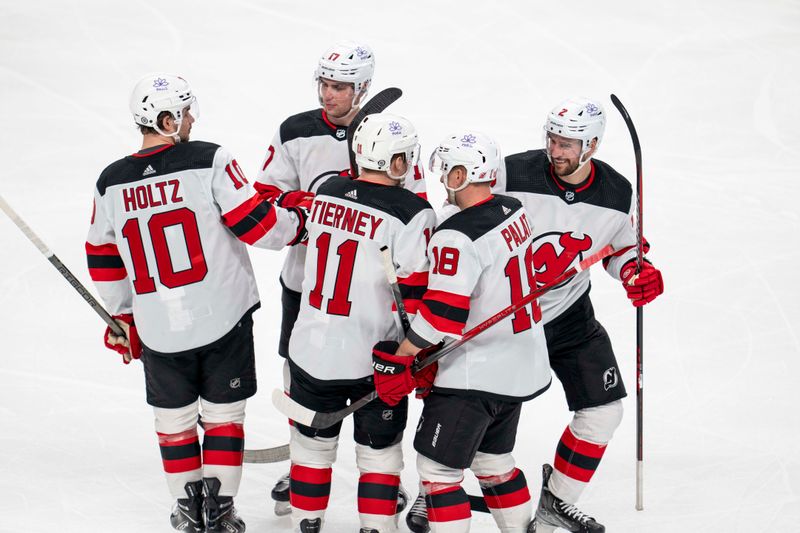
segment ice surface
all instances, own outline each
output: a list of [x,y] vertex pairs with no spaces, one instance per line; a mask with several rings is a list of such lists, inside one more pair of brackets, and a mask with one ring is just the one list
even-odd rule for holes
[[[193,138],[218,142],[232,151],[251,178],[281,119],[316,105],[311,78],[317,56],[335,39],[357,36],[372,45],[378,58],[374,89],[399,85],[406,94],[392,109],[417,124],[426,152],[451,129],[470,125],[495,135],[506,154],[541,145],[542,115],[568,94],[598,96],[606,103],[610,118],[600,156],[632,179],[634,171],[630,139],[607,94],[618,94],[635,120],[643,144],[645,172],[645,231],[653,246],[651,257],[663,271],[667,293],[645,310],[645,511],[635,512],[634,312],[616,282],[597,271],[593,296],[599,317],[611,334],[629,391],[625,419],[580,507],[606,524],[610,532],[800,531],[800,453],[797,407],[800,396],[800,292],[798,285],[800,142],[800,3],[787,1],[561,2],[306,2],[1,1],[0,6],[0,193],[89,288],[83,249],[95,179],[106,164],[138,148],[139,138],[126,109],[129,90],[142,73],[159,70],[180,72],[192,83],[203,108]],[[171,503],[163,477],[140,365],[124,366],[99,340],[105,326],[6,217],[0,220],[0,531],[170,531],[167,517]],[[286,423],[270,405],[268,392],[280,383],[280,360],[274,355],[279,328],[279,254],[253,249],[264,307],[255,317],[261,392],[248,404],[248,448],[275,446],[287,440]],[[569,415],[558,386],[525,407],[515,455],[537,494],[540,464],[549,460]],[[289,519],[273,517],[267,492],[287,464],[247,466],[237,505],[251,532],[289,532]],[[348,421],[341,444],[326,532],[357,532],[355,490],[357,475]],[[409,429],[404,483],[413,495],[417,481]],[[472,531],[495,531],[490,518],[477,515]],[[434,204],[444,198],[438,182],[428,176]]]

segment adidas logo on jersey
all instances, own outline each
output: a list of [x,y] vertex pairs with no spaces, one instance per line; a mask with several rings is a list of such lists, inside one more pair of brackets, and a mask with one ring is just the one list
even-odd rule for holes
[[152,175],[150,174],[155,174],[156,172],[151,165],[148,165],[144,171],[142,175],[145,176]]
[[502,208],[504,215],[507,215],[511,213],[511,209],[505,206],[502,206]]
[[357,196],[357,192],[356,190],[352,190],[348,192],[344,194],[344,196],[353,200],[358,200]]

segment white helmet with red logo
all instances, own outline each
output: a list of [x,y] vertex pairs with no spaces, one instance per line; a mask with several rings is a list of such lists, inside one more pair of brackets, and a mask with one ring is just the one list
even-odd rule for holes
[[[430,157],[429,168],[432,172],[440,172],[442,182],[447,190],[449,203],[455,203],[455,193],[465,188],[472,183],[492,183],[496,178],[502,159],[498,144],[490,136],[474,130],[467,130],[451,135],[441,141]],[[448,183],[447,177],[450,171],[457,166],[463,166],[466,170],[466,179],[459,187],[451,188]]]
[[552,109],[547,116],[544,128],[546,142],[547,134],[552,133],[566,138],[582,140],[581,159],[591,148],[590,144],[593,139],[597,139],[595,148],[599,147],[605,129],[605,113],[603,107],[599,102],[586,98],[569,98]]
[[354,84],[354,102],[364,100],[374,72],[375,64],[374,56],[370,47],[364,44],[351,41],[342,41],[335,44],[327,50],[320,59],[315,74],[315,80],[318,84],[320,78],[330,79],[335,81]]
[[[196,109],[196,99],[192,92],[191,88],[186,80],[176,75],[163,73],[155,73],[144,76],[135,86],[130,97],[130,110],[134,117],[135,122],[139,125],[154,128],[160,135],[177,137],[184,114],[184,110],[188,107],[192,107],[192,114],[196,119],[199,114]],[[158,116],[163,112],[170,112],[176,121],[176,133],[169,134],[161,130],[158,123]]]

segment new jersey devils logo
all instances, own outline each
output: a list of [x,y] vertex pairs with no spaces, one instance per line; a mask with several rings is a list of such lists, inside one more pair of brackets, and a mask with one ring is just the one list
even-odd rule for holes
[[589,250],[593,244],[590,236],[586,235],[578,237],[571,233],[550,232],[541,235],[535,239],[534,244],[536,248],[533,254],[533,263],[536,273],[537,286],[541,287],[549,283],[567,270],[575,262],[583,260],[583,253]]

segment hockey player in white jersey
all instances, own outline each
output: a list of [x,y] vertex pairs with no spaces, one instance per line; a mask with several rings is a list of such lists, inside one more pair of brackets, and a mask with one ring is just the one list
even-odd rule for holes
[[[348,177],[332,177],[318,188],[308,220],[309,240],[299,313],[289,345],[290,396],[301,405],[322,412],[337,410],[374,390],[370,350],[374,338],[401,339],[402,331],[393,308],[394,299],[382,263],[380,248],[389,247],[407,310],[413,314],[427,283],[428,262],[425,247],[434,227],[435,215],[428,202],[401,186],[404,180],[412,179],[420,150],[414,125],[402,117],[381,113],[366,116],[355,132],[353,146],[361,174],[354,180]],[[387,533],[396,529],[397,497],[403,463],[401,442],[407,416],[407,400],[391,403],[376,400],[354,413],[354,438],[356,442],[356,463],[359,469],[358,508],[362,533]],[[292,518],[301,533],[315,533],[322,529],[341,424],[318,430],[295,423],[290,430]]]
[[[105,345],[123,354],[124,362],[141,357],[144,367],[147,402],[154,407],[156,430],[168,486],[177,503],[171,515],[172,526],[182,531],[240,533],[246,528],[232,505],[241,479],[246,399],[256,392],[252,313],[259,307],[259,296],[245,243],[275,250],[302,240],[306,213],[299,209],[282,209],[262,200],[246,179],[233,156],[217,144],[189,140],[196,99],[185,79],[161,73],[142,77],[133,90],[129,107],[143,135],[142,149],[109,165],[100,175],[94,193],[94,207],[86,244],[89,272],[109,310],[126,333],[126,339],[106,330]],[[204,426],[202,454],[197,429],[198,413]]]
[[[661,273],[650,262],[644,262],[642,271],[636,276],[635,196],[629,182],[609,165],[593,158],[603,137],[606,116],[600,103],[584,98],[571,98],[558,105],[547,115],[544,130],[546,148],[507,156],[495,190],[519,199],[525,206],[534,228],[533,261],[538,283],[547,283],[577,262],[610,243],[619,253],[603,262],[607,273],[621,282],[634,306],[645,305],[664,291]],[[611,439],[622,418],[622,400],[626,393],[608,334],[595,317],[589,296],[590,286],[589,270],[585,270],[561,286],[546,293],[540,300],[548,345],[550,364],[564,388],[568,406],[575,414],[558,442],[553,466],[544,464],[541,498],[536,513],[537,533],[552,531],[555,526],[569,531],[602,532],[606,528],[574,506],[594,474]]]
[[[291,116],[284,121],[276,133],[261,165],[254,185],[265,198],[274,198],[285,192],[287,201],[302,201],[317,191],[320,185],[333,176],[346,175],[349,171],[349,157],[346,140],[348,129],[361,104],[366,101],[371,84],[375,66],[374,54],[367,44],[343,40],[333,45],[320,57],[315,73],[317,96],[321,107]],[[283,312],[278,354],[286,358],[290,337],[298,312],[306,251],[305,247],[294,247],[288,252],[280,277],[282,292],[281,300]],[[289,503],[289,473],[277,482],[272,492],[276,515],[292,512]],[[421,170],[417,167],[402,186],[426,199],[425,181]],[[289,386],[287,369],[284,386],[288,392]]]
[[[469,467],[478,477],[485,500],[500,530],[506,533],[524,533],[531,523],[532,507],[524,474],[514,465],[513,450],[522,402],[536,397],[548,388],[550,379],[545,341],[538,307],[535,302],[482,333],[440,361],[418,425],[413,447],[418,451],[417,467],[424,493],[432,532],[469,532],[471,512],[468,498],[461,485],[464,469]],[[382,341],[373,348],[376,388],[381,398],[389,404],[407,395],[416,384],[410,373],[412,355],[447,338],[459,338],[462,333],[528,294],[535,281],[531,259],[533,237],[529,218],[518,199],[492,194],[490,188],[501,162],[499,149],[492,139],[475,131],[464,131],[445,139],[431,157],[431,170],[440,170],[450,201],[461,209],[437,228],[427,248],[430,262],[429,284],[406,338],[400,343]]]

